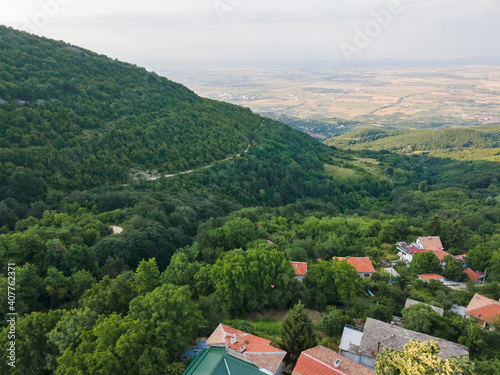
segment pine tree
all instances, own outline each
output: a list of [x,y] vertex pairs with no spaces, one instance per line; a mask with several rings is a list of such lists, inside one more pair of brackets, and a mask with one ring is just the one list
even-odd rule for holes
[[306,310],[304,305],[299,301],[288,313],[283,320],[281,330],[282,345],[283,349],[287,351],[287,355],[284,361],[288,364],[295,365],[302,351],[309,349],[317,344],[317,337],[314,330],[314,325]]
[[464,244],[464,239],[463,228],[460,220],[458,219],[454,221],[454,223],[449,227],[447,235],[449,247],[454,250],[459,251],[463,250]]
[[441,221],[439,215],[436,213],[433,218],[429,226],[428,230],[428,234],[432,236],[439,236],[441,232]]

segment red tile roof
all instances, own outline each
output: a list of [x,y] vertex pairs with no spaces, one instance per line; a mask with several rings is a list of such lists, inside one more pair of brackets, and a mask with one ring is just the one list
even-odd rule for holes
[[500,319],[500,302],[478,294],[475,294],[465,311],[465,313],[478,319],[487,322],[492,323]]
[[290,262],[294,269],[296,275],[305,275],[307,272],[307,263],[305,262],[292,262],[292,261]]
[[339,261],[346,260],[347,260],[347,263],[355,267],[357,272],[360,273],[372,273],[376,272],[371,261],[368,257],[334,257],[333,259],[337,258]]
[[[219,325],[207,340],[208,346],[224,346],[229,354],[268,370],[275,374],[279,368],[286,354],[286,352],[270,345],[270,341],[244,332],[222,324]],[[230,342],[233,338],[233,343]]]
[[446,256],[450,254],[443,250],[429,249],[418,249],[416,250],[412,250],[411,249],[410,254],[413,255],[417,253],[428,252],[433,252],[438,258],[440,262],[443,261]]
[[[292,375],[374,375],[373,371],[329,349],[322,346],[317,346],[302,352],[292,373]],[[340,360],[339,367],[335,367],[334,363],[337,359]]]
[[403,245],[403,247],[407,249],[410,253],[414,251],[418,250],[420,249],[412,244],[408,245]]
[[460,261],[465,264],[466,262],[466,260],[467,254],[461,254],[463,255],[458,255],[454,257]]
[[429,249],[433,250],[438,249],[443,249],[443,246],[439,236],[429,236],[427,237],[419,237],[418,239],[422,245],[423,249]]
[[423,280],[433,280],[444,279],[444,277],[435,273],[429,273],[427,274],[422,274],[418,275],[419,278]]
[[478,280],[485,275],[483,274],[485,273],[473,271],[470,267],[466,269],[465,268],[464,273],[466,273],[469,279],[469,281],[474,281]]

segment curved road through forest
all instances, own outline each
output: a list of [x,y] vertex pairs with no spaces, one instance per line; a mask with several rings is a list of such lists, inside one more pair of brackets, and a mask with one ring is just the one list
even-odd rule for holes
[[[139,172],[135,173],[132,177],[136,180],[137,179],[139,175],[142,175],[147,181],[156,180],[162,177],[169,178],[179,175],[188,174],[204,168],[210,168],[216,163],[227,161],[232,159],[236,157],[240,157],[242,153],[246,153],[250,150],[251,145],[249,141],[247,148],[242,152],[232,156],[229,156],[224,159],[215,162],[211,164],[207,165],[203,167],[182,171],[174,174],[166,174],[162,176],[152,176],[145,172]],[[263,127],[264,120],[263,122],[262,120],[260,127]]]

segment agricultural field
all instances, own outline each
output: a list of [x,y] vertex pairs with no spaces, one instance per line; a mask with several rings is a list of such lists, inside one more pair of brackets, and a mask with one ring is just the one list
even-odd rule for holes
[[[500,122],[500,66],[477,65],[473,66],[382,67],[346,69],[337,69],[294,68],[284,73],[282,69],[264,68],[232,69],[215,69],[207,74],[206,70],[174,69],[160,73],[185,84],[199,95],[248,107],[254,111],[286,122],[295,127],[320,139],[326,139],[360,127],[369,127],[394,129],[441,128],[463,126],[486,125]],[[307,121],[301,125],[299,120]]]

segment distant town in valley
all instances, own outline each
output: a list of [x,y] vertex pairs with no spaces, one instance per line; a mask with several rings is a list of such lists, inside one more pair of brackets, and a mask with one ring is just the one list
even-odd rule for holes
[[285,69],[269,67],[225,68],[214,68],[208,73],[204,70],[181,68],[162,69],[160,64],[158,72],[184,84],[201,96],[241,105],[284,122],[316,138],[323,140],[362,127],[398,129],[440,128],[500,124],[500,67],[492,65],[405,66],[341,68],[314,68],[314,66],[293,67]]
[[[36,34],[0,25],[0,334],[1,375],[500,375],[500,64],[466,64],[459,61],[489,61],[499,45],[487,39],[499,38],[496,1],[405,1],[406,13],[393,4],[373,12],[373,0],[335,2],[202,0],[153,2],[100,2],[55,0],[47,2],[4,2],[0,17],[31,9],[29,28]],[[355,66],[320,57],[329,55],[319,37],[344,36],[324,32],[347,22],[362,23],[371,12],[372,16],[363,29],[372,31],[369,47],[357,48]],[[386,56],[386,51],[430,57],[439,49],[439,55],[469,53],[471,58],[377,64],[369,56]],[[314,54],[316,48],[323,65],[290,63],[286,56]],[[152,72],[137,61],[154,57],[175,59]],[[239,53],[265,65],[230,64],[224,58]],[[414,19],[424,30],[400,32]],[[128,62],[115,58],[118,53],[134,57]],[[51,39],[37,35],[47,32],[62,36]],[[90,45],[72,45],[71,36]],[[226,65],[211,68],[210,58]],[[184,58],[192,62],[179,67]]]

